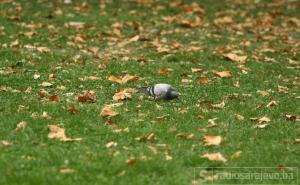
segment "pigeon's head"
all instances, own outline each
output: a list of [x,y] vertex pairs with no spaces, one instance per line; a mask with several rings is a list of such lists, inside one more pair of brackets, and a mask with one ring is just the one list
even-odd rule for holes
[[169,100],[170,100],[174,99],[178,97],[178,92],[177,94],[176,90],[172,89],[171,90],[167,92],[164,98],[164,99]]

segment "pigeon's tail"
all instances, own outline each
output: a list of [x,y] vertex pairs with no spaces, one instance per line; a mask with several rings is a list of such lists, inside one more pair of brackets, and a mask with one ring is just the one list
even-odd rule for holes
[[136,89],[138,93],[140,93],[149,94],[148,89],[148,87],[141,87]]

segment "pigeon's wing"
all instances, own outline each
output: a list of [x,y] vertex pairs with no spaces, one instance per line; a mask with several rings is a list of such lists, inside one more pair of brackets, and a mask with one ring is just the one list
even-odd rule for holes
[[151,96],[155,96],[154,91],[154,87],[141,87],[136,90],[140,93],[143,93]]
[[158,97],[162,97],[165,96],[165,95],[169,90],[171,86],[168,84],[156,84],[154,87],[154,95]]

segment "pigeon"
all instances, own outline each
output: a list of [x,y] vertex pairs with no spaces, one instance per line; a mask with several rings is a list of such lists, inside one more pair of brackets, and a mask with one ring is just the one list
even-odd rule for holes
[[178,93],[177,92],[171,85],[167,84],[159,83],[161,84],[156,84],[152,86],[148,87],[141,87],[136,90],[140,93],[143,93],[153,97],[156,98],[167,100],[171,100],[176,98],[178,97]]

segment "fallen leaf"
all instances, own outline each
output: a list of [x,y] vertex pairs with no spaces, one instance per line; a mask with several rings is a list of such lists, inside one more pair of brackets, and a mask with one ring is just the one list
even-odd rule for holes
[[247,56],[239,56],[234,53],[226,53],[228,54],[223,54],[223,56],[235,62],[243,63],[244,62],[247,60]]
[[202,158],[206,158],[211,161],[220,161],[225,162],[227,161],[222,154],[218,152],[219,153],[206,153],[201,156]]
[[230,160],[239,159],[242,152],[243,151],[239,151],[235,152],[234,154],[232,154],[230,158],[232,159]]
[[288,121],[295,121],[299,122],[300,120],[300,115],[295,115],[287,114],[285,115]]
[[176,135],[176,138],[187,139],[193,139],[194,138],[194,134],[182,133],[180,133]]
[[97,101],[96,97],[96,93],[93,91],[86,91],[82,96],[78,96],[77,100],[79,101],[77,102],[84,103],[95,103]]
[[46,47],[37,47],[37,49],[36,47],[37,51],[42,52],[40,53],[45,53],[50,52],[50,49]]
[[112,117],[118,115],[119,115],[119,113],[114,111],[113,109],[112,111],[112,108],[108,106],[104,106],[104,107],[101,112],[100,115],[100,116],[105,117]]
[[57,95],[52,95],[54,96],[50,96],[49,99],[50,101],[54,101],[58,102],[60,99],[61,98]]
[[222,140],[221,136],[215,136],[209,135],[205,135],[203,138],[203,142],[205,146],[218,145],[220,145]]
[[274,100],[273,100],[267,104],[266,107],[268,108],[275,105],[278,105],[278,101]]
[[35,80],[39,78],[40,78],[40,74],[34,74],[33,77]]
[[18,131],[25,128],[27,126],[27,122],[26,121],[22,121],[18,123],[16,129],[14,130]]
[[74,107],[76,106],[73,106],[68,110],[69,112],[74,114],[79,112],[79,110]]
[[217,127],[217,123],[216,125],[215,120],[219,118],[214,118],[212,119],[208,119],[208,123],[207,128],[212,128]]
[[232,72],[228,71],[222,71],[220,72],[215,72],[215,74],[219,77],[224,78],[231,77],[232,76]]
[[146,136],[140,137],[135,138],[135,140],[140,141],[151,141],[155,140],[156,136],[154,133],[150,133],[150,134]]
[[132,97],[132,93],[136,92],[135,91],[135,90],[131,88],[128,88],[124,89],[118,92],[113,96],[113,100],[116,101],[128,99],[131,99]]
[[240,121],[243,121],[244,120],[244,116],[237,114],[235,114],[235,118]]
[[42,82],[42,84],[40,84],[40,86],[45,87],[49,87],[53,85],[52,83],[48,82]]
[[130,166],[134,165],[138,162],[137,161],[136,159],[128,159],[127,161],[126,159],[126,164]]
[[66,137],[65,133],[65,129],[63,128],[58,127],[60,126],[54,125],[48,125],[49,132],[48,134],[48,138],[53,139],[59,139],[59,140],[64,142],[79,141],[83,139],[80,138],[70,138]]
[[118,82],[116,83],[122,84],[127,82],[129,81],[136,80],[139,78],[136,76],[134,76],[126,74],[125,76],[121,77],[116,77],[112,75],[108,77],[108,80],[114,82]]
[[263,97],[268,96],[270,94],[266,91],[264,91],[258,90],[257,92]]
[[202,77],[198,79],[197,82],[197,83],[202,84],[207,84],[211,81],[206,77]]
[[221,103],[217,104],[213,104],[212,107],[222,109],[226,108],[225,107],[225,103],[223,100]]
[[270,118],[269,118],[265,116],[261,117],[263,118],[260,118],[258,123],[261,124],[270,122]]
[[48,92],[46,90],[42,89],[38,91],[37,92],[41,99],[42,98],[47,97],[48,96]]
[[116,147],[117,146],[117,142],[111,141],[112,142],[108,142],[105,146],[107,147],[105,148],[109,148]]
[[5,147],[13,145],[12,144],[12,143],[9,142],[5,140],[0,140],[0,147]]
[[62,168],[61,170],[60,168],[60,173],[73,173],[76,171],[74,169],[68,168]]
[[117,126],[117,122],[111,119],[108,119],[105,124],[106,125],[113,126]]
[[166,74],[170,72],[171,70],[172,72],[172,69],[165,67],[161,67],[163,68],[159,68],[158,73],[161,74]]
[[203,69],[199,68],[191,68],[192,72],[193,73],[197,73],[203,71]]

